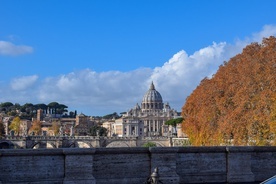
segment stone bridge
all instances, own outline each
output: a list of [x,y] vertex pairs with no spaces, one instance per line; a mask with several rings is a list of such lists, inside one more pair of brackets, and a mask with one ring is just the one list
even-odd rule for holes
[[28,149],[49,148],[86,148],[107,147],[140,147],[149,142],[155,143],[157,147],[169,147],[173,146],[173,138],[169,137],[110,137],[88,136],[6,136],[5,139],[0,139],[0,149],[3,148],[11,149],[14,148]]

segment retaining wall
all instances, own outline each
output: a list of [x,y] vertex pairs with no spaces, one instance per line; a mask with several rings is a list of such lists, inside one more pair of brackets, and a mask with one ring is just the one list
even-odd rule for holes
[[100,148],[78,149],[80,148],[47,149],[27,150],[29,149],[16,150],[4,149],[0,150],[0,183],[4,184],[9,183],[67,183],[112,184],[143,184],[153,171],[155,167],[159,168],[160,179],[164,184],[185,183],[258,183],[276,174],[276,147],[166,147],[143,148]]

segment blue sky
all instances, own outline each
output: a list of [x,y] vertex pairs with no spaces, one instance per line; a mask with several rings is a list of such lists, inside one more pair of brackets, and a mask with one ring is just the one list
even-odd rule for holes
[[261,41],[262,37],[276,34],[276,1],[256,1],[252,0],[234,1],[183,1],[153,0],[149,1],[107,0],[96,1],[84,0],[80,1],[66,0],[61,1],[47,0],[42,1],[30,0],[26,1],[18,0],[0,0],[0,103],[8,101],[23,104],[28,102],[35,103],[48,103],[55,101],[68,105],[70,110],[77,110],[88,115],[102,115],[115,112],[122,112],[132,108],[136,103],[140,103],[152,80],[155,84],[156,88],[162,95],[164,102],[169,102],[172,107],[180,111],[186,98],[205,76],[212,76],[216,71],[219,65],[241,51],[244,46],[254,41]]

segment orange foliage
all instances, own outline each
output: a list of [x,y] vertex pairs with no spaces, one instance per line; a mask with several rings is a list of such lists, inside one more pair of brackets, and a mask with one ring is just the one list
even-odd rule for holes
[[32,132],[34,132],[35,135],[41,135],[42,131],[41,127],[42,123],[39,121],[33,121],[32,125],[29,131]]
[[264,145],[275,144],[276,122],[276,37],[264,38],[263,44],[253,43],[245,48],[242,53],[237,55],[221,66],[215,75],[210,79],[204,78],[200,84],[187,99],[185,104],[182,108],[182,115],[185,120],[183,123],[183,131],[189,136],[190,140],[193,145],[223,145],[227,144],[240,145]]

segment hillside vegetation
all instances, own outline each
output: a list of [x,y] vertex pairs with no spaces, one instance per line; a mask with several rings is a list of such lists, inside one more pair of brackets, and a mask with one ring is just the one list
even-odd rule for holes
[[184,119],[182,129],[189,136],[190,140],[193,145],[227,145],[231,144],[236,145],[276,145],[275,137],[276,131],[276,37],[270,37],[264,38],[262,44],[253,43],[244,48],[242,53],[237,55],[222,65],[214,76],[210,79],[206,78],[202,80],[200,84],[187,99],[185,104],[182,108],[182,115]]

